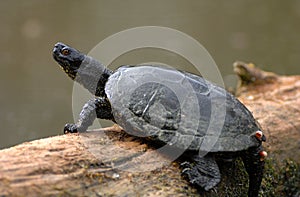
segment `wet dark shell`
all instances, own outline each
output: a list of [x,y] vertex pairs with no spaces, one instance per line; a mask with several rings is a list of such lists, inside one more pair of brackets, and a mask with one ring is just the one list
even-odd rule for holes
[[113,116],[118,124],[123,127],[126,131],[138,136],[149,136],[175,146],[179,148],[212,152],[233,151],[241,151],[255,146],[259,146],[259,142],[254,138],[254,132],[260,129],[252,115],[244,105],[240,103],[237,99],[225,90],[196,75],[166,68],[152,66],[121,67],[110,76],[105,87],[105,91],[112,107]]

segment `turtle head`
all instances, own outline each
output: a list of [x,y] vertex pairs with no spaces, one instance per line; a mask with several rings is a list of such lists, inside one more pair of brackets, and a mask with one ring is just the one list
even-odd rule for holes
[[95,59],[82,53],[75,49],[64,44],[59,42],[59,43],[55,44],[53,51],[53,58],[57,61],[64,71],[69,77],[82,85],[87,89],[93,94],[99,96],[104,94],[104,90],[105,84],[109,77],[112,73],[112,71],[108,69],[102,64]]
[[53,51],[53,58],[57,61],[64,71],[70,78],[74,80],[78,71],[79,68],[83,61],[85,57],[85,55],[81,53],[77,50],[62,43],[59,42],[55,44]]

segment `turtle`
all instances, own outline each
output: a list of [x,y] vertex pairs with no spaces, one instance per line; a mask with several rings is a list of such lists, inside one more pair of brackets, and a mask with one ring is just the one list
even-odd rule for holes
[[73,124],[65,124],[64,133],[70,133],[85,132],[96,118],[110,120],[116,123],[129,133],[141,137],[145,137],[150,140],[158,141],[175,148],[184,150],[184,154],[188,152],[188,160],[182,162],[182,175],[192,184],[207,191],[215,187],[222,179],[216,159],[219,156],[234,158],[241,157],[249,177],[248,197],[258,196],[264,169],[264,159],[267,155],[262,146],[262,142],[266,141],[266,137],[263,133],[261,127],[252,114],[238,99],[224,89],[200,76],[191,73],[157,65],[124,65],[113,71],[109,69],[97,60],[59,41],[53,48],[53,57],[68,76],[88,90],[95,96],[84,105],[77,122]]

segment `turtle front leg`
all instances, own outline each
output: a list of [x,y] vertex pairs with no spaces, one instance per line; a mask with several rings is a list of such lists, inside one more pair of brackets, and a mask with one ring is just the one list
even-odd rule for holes
[[104,97],[98,97],[100,98],[95,98],[90,100],[84,105],[82,110],[79,115],[79,119],[77,123],[73,124],[66,124],[64,128],[64,133],[74,133],[86,131],[88,127],[92,124],[96,117],[98,118],[111,120],[115,121],[112,115],[111,108],[109,101]]
[[266,152],[262,150],[262,146],[260,145],[259,147],[251,148],[246,151],[246,152],[247,153],[242,155],[243,162],[249,177],[249,182],[248,197],[257,197],[259,192],[263,175],[264,167],[264,158],[266,154]]

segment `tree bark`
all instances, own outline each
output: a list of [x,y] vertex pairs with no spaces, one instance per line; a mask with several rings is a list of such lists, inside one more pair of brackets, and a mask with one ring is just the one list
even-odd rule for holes
[[[222,181],[216,188],[208,192],[197,190],[181,177],[179,164],[171,159],[166,155],[158,153],[152,145],[139,138],[127,135],[117,126],[78,134],[62,135],[28,142],[0,151],[0,196],[218,196],[239,195],[247,193],[247,176],[244,171],[243,166],[238,163],[234,164],[225,164],[221,166]],[[280,76],[257,69],[250,64],[238,62],[235,65],[235,71],[242,79],[237,90],[239,99],[247,106],[261,125],[268,141],[264,144],[270,156],[280,161],[284,158],[293,158],[297,163],[300,159],[300,109],[300,76]]]

